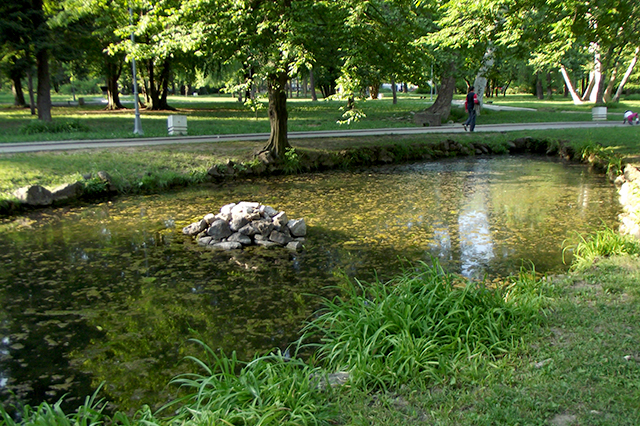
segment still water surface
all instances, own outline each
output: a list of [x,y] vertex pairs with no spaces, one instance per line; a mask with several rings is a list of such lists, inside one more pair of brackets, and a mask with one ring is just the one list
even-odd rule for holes
[[[157,196],[124,198],[100,205],[50,210],[0,222],[0,397],[6,404],[17,400],[32,404],[59,399],[64,393],[71,407],[105,381],[101,395],[123,410],[137,409],[145,403],[155,407],[175,395],[175,389],[166,386],[171,377],[194,368],[180,361],[188,354],[202,355],[188,339],[197,337],[214,348],[237,352],[242,360],[275,347],[284,348],[296,339],[301,324],[322,305],[319,296],[328,296],[345,275],[363,280],[388,278],[410,262],[438,259],[448,270],[472,277],[513,274],[532,261],[540,272],[554,272],[566,269],[561,256],[563,241],[605,224],[615,227],[619,207],[613,186],[579,166],[569,166],[540,158],[502,157],[375,168],[364,172],[340,172],[254,180],[241,184],[230,183]],[[306,249],[301,253],[255,248],[229,253],[213,252],[195,245],[180,233],[182,227],[229,202],[257,201],[286,211],[290,218],[304,217],[308,226]]]

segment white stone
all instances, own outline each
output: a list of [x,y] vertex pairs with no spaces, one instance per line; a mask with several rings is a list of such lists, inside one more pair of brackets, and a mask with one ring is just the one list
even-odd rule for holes
[[307,231],[306,226],[304,219],[294,219],[287,222],[287,226],[294,237],[302,237],[306,236]]

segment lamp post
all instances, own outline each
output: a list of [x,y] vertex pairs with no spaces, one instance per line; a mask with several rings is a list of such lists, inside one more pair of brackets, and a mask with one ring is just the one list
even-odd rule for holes
[[[136,68],[135,57],[132,56],[132,67],[133,87],[134,97],[135,111],[134,128],[133,133],[136,135],[143,135],[144,133],[142,129],[140,117],[139,106],[139,101],[137,85]],[[129,6],[130,24],[133,25],[132,14],[132,8]],[[133,28],[131,34],[131,40],[133,46],[135,43],[134,34]]]

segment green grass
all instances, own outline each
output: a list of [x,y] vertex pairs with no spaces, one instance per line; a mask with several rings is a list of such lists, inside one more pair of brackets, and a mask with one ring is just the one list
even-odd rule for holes
[[325,301],[326,306],[324,313],[304,329],[306,339],[321,341],[316,351],[318,357],[330,371],[346,371],[350,373],[352,386],[362,389],[394,389],[411,382],[420,386],[440,383],[465,372],[478,370],[481,364],[495,361],[519,346],[521,337],[539,322],[547,288],[546,281],[536,278],[534,273],[523,272],[519,277],[507,279],[493,289],[484,282],[467,282],[451,274],[445,273],[437,264],[432,267],[422,264],[417,269],[409,271],[389,282],[355,283],[347,286],[343,297]]
[[579,242],[574,245],[569,245],[564,248],[564,251],[571,251],[573,255],[572,269],[578,271],[583,271],[598,263],[599,260],[614,256],[633,256],[637,261],[640,254],[640,241],[635,237],[628,235],[623,235],[609,228],[605,228],[585,236],[579,234]]
[[[269,123],[266,108],[255,113],[228,95],[211,95],[194,97],[170,96],[169,103],[179,111],[141,111],[141,119],[145,137],[167,136],[167,117],[171,114],[182,114],[188,116],[188,130],[190,135],[205,135],[251,133],[265,133],[269,131]],[[134,113],[132,108],[119,111],[105,111],[102,104],[89,103],[82,106],[54,106],[52,111],[53,121],[76,122],[81,126],[80,131],[31,135],[22,134],[21,129],[27,128],[34,119],[28,109],[14,107],[9,104],[0,105],[0,125],[5,131],[0,136],[0,143],[28,141],[86,139],[132,138]],[[493,105],[518,106],[537,109],[534,111],[494,111],[486,108],[478,120],[479,124],[514,123],[564,121],[591,121],[591,105],[574,106],[569,100],[536,101],[534,97],[512,95],[505,98],[487,98]],[[348,126],[353,129],[415,126],[412,114],[429,106],[431,102],[415,94],[399,94],[399,102],[394,106],[389,95],[379,100],[358,101],[358,108],[365,112],[366,117]],[[335,130],[346,127],[337,124],[343,114],[339,109],[343,102],[321,100],[313,103],[309,99],[292,97],[289,101],[289,131]],[[628,101],[610,107],[610,119],[614,119],[626,109],[639,109],[640,101]],[[459,104],[453,108],[452,119],[458,123],[466,115]],[[53,103],[71,101],[70,97],[56,96]],[[130,100],[126,95],[122,101],[127,106],[132,107]],[[262,103],[266,106],[266,99],[260,99]],[[457,100],[463,99],[459,94]]]

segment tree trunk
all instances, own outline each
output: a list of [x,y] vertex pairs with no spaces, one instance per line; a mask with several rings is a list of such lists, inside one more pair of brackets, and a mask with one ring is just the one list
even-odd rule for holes
[[175,110],[175,108],[169,106],[167,100],[170,75],[170,60],[165,59],[160,70],[160,74],[156,78],[156,69],[151,59],[148,64],[149,80],[149,96],[151,104],[147,109],[154,110]]
[[551,72],[547,72],[546,81],[547,79],[547,95],[548,99],[552,99],[553,94],[552,89],[552,76]]
[[477,94],[480,107],[482,109],[483,102],[483,98],[487,85],[487,80],[486,75],[493,66],[495,62],[493,52],[491,45],[490,45],[485,52],[480,69],[479,69],[475,79],[474,84],[475,93]]
[[46,49],[42,49],[36,52],[37,78],[38,78],[37,93],[37,107],[38,119],[43,121],[50,122],[52,121],[51,110],[51,96],[50,91],[51,89],[49,67],[49,54]]
[[316,90],[313,68],[312,67],[309,71],[310,75],[310,85],[311,97],[312,101],[318,101],[317,97]]
[[122,109],[126,108],[122,104],[119,98],[118,80],[119,80],[122,70],[122,64],[115,63],[109,58],[105,58],[106,62],[105,66],[107,91],[107,102],[106,110],[113,110]]
[[640,47],[637,47],[634,53],[633,59],[632,60],[620,83],[612,100],[614,102],[619,102],[622,91],[632,72],[638,59],[638,55],[640,52]]
[[611,100],[613,89],[617,75],[617,68],[615,68],[611,71],[611,75],[608,83],[606,87],[604,88],[603,99],[605,102],[609,102]]
[[11,72],[12,89],[14,96],[14,105],[17,106],[22,107],[26,106],[26,104],[22,87],[21,76],[21,72],[16,69],[12,69]]
[[544,99],[544,96],[542,82],[540,78],[539,73],[536,73],[536,93],[537,99],[542,100]]
[[391,80],[391,87],[392,91],[393,105],[396,105],[397,103],[397,90],[395,80],[396,79],[392,77]]
[[565,81],[565,84],[572,98],[575,105],[579,105],[583,103],[583,102],[578,95],[575,90],[567,72],[564,66],[562,65],[561,64],[560,70],[563,77]]
[[373,100],[377,100],[379,96],[379,90],[380,88],[379,83],[376,82],[370,86],[370,98]]
[[287,98],[287,88],[288,76],[286,72],[279,72],[268,77],[268,95],[269,101],[268,112],[270,124],[270,136],[266,145],[262,150],[272,153],[275,158],[279,158],[284,155],[286,148],[290,147],[288,140],[288,133],[287,129],[288,123]]
[[441,78],[441,86],[438,91],[437,96],[434,102],[430,107],[426,109],[427,112],[440,115],[443,122],[446,121],[450,114],[456,79],[455,78],[456,66],[455,61],[451,61],[448,69]]
[[31,68],[27,71],[28,83],[28,90],[29,94],[30,104],[29,103],[31,115],[36,115],[36,111],[35,98],[33,84],[33,73]]

